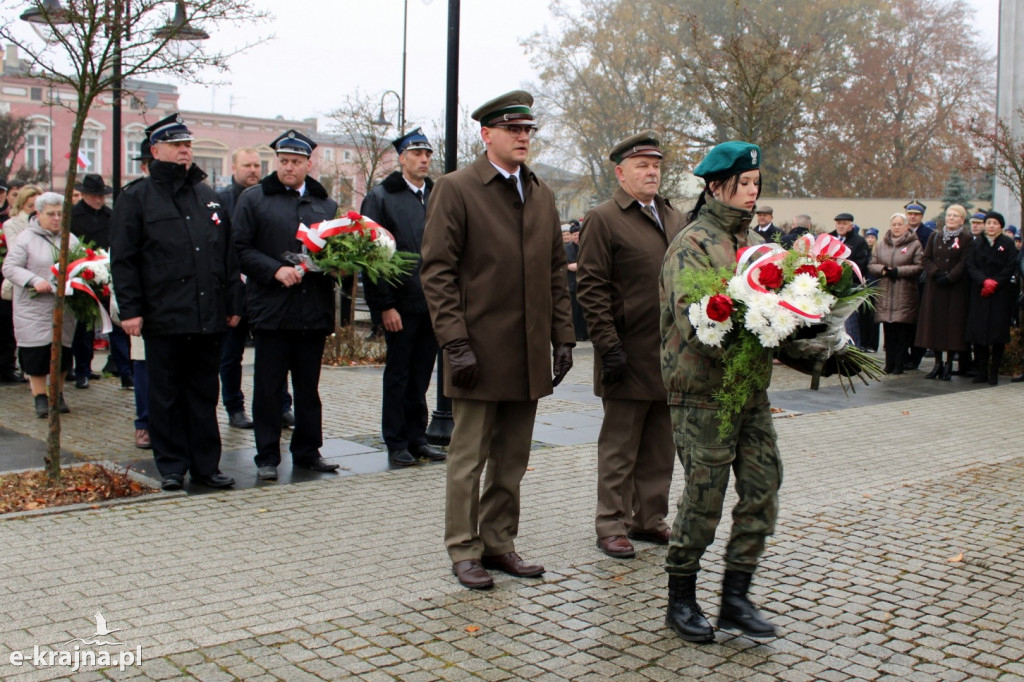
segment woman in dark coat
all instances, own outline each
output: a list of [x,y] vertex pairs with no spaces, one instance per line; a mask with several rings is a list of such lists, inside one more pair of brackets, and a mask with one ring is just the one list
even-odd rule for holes
[[1006,343],[1010,340],[1011,318],[1017,295],[1016,288],[1011,286],[1011,279],[1016,269],[1018,253],[1013,239],[1001,233],[1005,225],[1005,218],[999,213],[992,211],[986,215],[983,235],[975,240],[967,259],[967,269],[970,281],[969,310],[967,321],[967,341],[974,345],[977,376],[973,379],[974,383],[987,382],[992,385],[998,384],[998,374]]
[[914,341],[912,329],[918,318],[919,302],[917,281],[922,270],[921,265],[923,250],[915,234],[909,231],[907,215],[898,212],[891,217],[889,231],[876,244],[869,266],[869,274],[880,278],[875,306],[875,320],[883,325],[885,349],[885,373],[903,374],[902,359],[907,349]]
[[922,261],[926,277],[914,345],[934,350],[935,366],[924,378],[951,380],[954,353],[967,351],[966,328],[968,309],[969,281],[966,270],[966,260],[973,237],[964,227],[967,214],[962,206],[954,204],[946,208],[945,227],[930,234]]

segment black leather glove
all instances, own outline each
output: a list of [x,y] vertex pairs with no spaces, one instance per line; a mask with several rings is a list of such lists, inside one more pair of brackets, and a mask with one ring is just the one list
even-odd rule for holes
[[799,328],[794,338],[804,340],[811,339],[828,330],[828,325],[821,323]]
[[937,271],[934,276],[934,280],[939,284],[949,284],[949,276],[947,272],[943,271]]
[[898,278],[898,268],[894,267],[887,270],[885,276],[891,279],[895,279]]
[[469,344],[468,339],[462,338],[450,342],[443,347],[448,354],[448,358],[451,371],[451,382],[454,387],[462,389],[471,390],[476,386],[479,375],[479,366],[476,356]]
[[602,356],[602,364],[601,381],[603,385],[611,385],[617,383],[623,379],[627,365],[627,357],[620,344],[616,344]]
[[553,353],[553,370],[554,372],[553,385],[557,387],[573,366],[572,355],[572,350],[573,344],[561,343],[555,346]]

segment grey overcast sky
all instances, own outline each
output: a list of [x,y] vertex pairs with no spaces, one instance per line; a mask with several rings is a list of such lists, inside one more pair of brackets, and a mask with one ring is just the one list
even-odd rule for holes
[[[269,25],[252,29],[251,35],[273,34],[277,37],[233,58],[230,71],[221,77],[228,83],[217,87],[181,85],[181,109],[296,119],[323,115],[340,104],[348,92],[380,93],[388,89],[401,90],[403,0],[252,0],[253,5],[271,10],[277,18]],[[547,0],[519,0],[509,3],[492,0],[461,0],[460,102],[470,110],[492,97],[536,80],[536,73],[520,44],[521,39],[548,26],[555,29]],[[406,114],[410,124],[428,125],[444,115],[448,1],[444,0],[408,0]],[[998,30],[998,0],[966,0],[977,12],[974,25],[994,53]],[[245,36],[238,31],[212,30],[214,43],[224,47],[240,44]],[[385,106],[391,117],[396,106],[394,97],[388,96]]]

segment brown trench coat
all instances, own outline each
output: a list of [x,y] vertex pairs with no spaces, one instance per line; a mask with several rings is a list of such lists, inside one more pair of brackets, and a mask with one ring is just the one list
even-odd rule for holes
[[471,165],[440,178],[434,186],[428,208],[422,246],[421,280],[439,345],[466,337],[477,358],[480,370],[478,384],[471,390],[452,387],[448,355],[444,353],[444,391],[448,397],[487,401],[533,401],[552,393],[552,343],[575,343],[568,292],[566,261],[553,191],[525,166],[520,166],[526,206],[515,187],[498,172],[484,154]]
[[[875,301],[875,320],[881,323],[915,323],[918,317],[919,305],[918,280],[922,267],[923,248],[916,235],[908,230],[900,239],[893,239],[891,232],[887,232],[885,236],[877,242],[869,266],[869,272],[880,279],[878,283],[878,295]],[[881,275],[883,265],[891,269],[896,267],[898,276],[895,280]]]
[[[973,240],[968,227],[963,226],[959,235],[947,241],[943,240],[944,229],[938,228],[930,236],[924,251],[922,265],[927,276],[924,287],[914,346],[941,351],[969,350],[966,338],[969,292],[969,281],[966,267],[968,254]],[[944,283],[936,280],[935,275],[940,272],[945,272],[949,280]]]
[[[580,238],[577,278],[577,298],[584,311],[591,339],[595,349],[594,372],[594,395],[613,399],[663,401],[668,397],[661,376],[660,345],[660,307],[658,295],[661,267],[668,244],[683,227],[683,216],[660,196],[655,198],[658,215],[665,229],[664,233],[653,219],[642,213],[640,204],[620,187],[616,189],[611,199],[594,208],[584,217]],[[602,356],[620,342],[627,358],[627,367],[623,380],[607,387],[601,383]]]

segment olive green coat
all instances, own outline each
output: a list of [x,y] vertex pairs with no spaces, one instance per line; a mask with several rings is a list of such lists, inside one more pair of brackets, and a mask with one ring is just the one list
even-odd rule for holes
[[472,391],[451,386],[449,360],[445,352],[445,394],[453,398],[492,401],[533,401],[552,393],[552,343],[575,344],[568,291],[566,260],[553,192],[525,165],[521,167],[525,205],[515,187],[482,155],[471,165],[440,178],[434,186],[427,212],[423,241],[421,279],[438,342],[442,346],[458,338],[467,338],[479,362],[479,381]]
[[[640,204],[620,187],[614,193],[611,199],[594,208],[584,217],[580,239],[577,278],[577,298],[584,312],[595,351],[594,370],[594,393],[602,397],[629,400],[666,400],[666,394],[660,371],[660,345],[658,289],[662,264],[668,243],[682,228],[683,216],[659,195],[654,199],[664,230],[651,218],[642,213]],[[602,356],[617,344],[621,344],[627,358],[627,368],[623,379],[608,387],[601,383]]]

